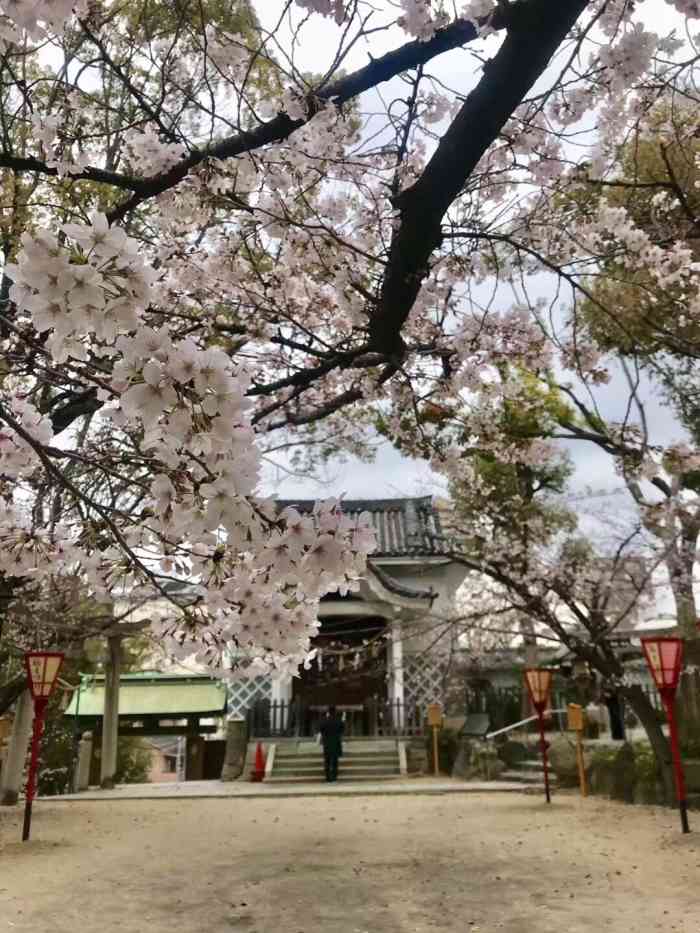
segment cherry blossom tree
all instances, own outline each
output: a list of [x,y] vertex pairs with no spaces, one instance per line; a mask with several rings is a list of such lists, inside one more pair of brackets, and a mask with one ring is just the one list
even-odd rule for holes
[[[425,418],[426,410],[458,410],[478,395],[480,416],[470,421],[482,447],[507,457],[512,443],[494,430],[488,414],[503,383],[490,377],[502,367],[540,372],[551,364],[552,348],[525,305],[480,297],[494,274],[509,283],[527,261],[551,269],[554,247],[539,244],[538,196],[549,203],[553,183],[577,159],[575,145],[588,120],[610,144],[670,85],[688,84],[693,50],[646,28],[643,4],[617,0],[480,0],[463,4],[410,0],[381,4],[319,0],[281,2],[274,29],[262,26],[248,3],[2,2],[0,163],[5,197],[2,333],[0,571],[16,579],[79,570],[95,596],[107,599],[116,588],[186,576],[201,584],[202,602],[169,623],[163,635],[183,654],[198,644],[200,658],[224,669],[229,647],[247,659],[247,672],[293,673],[308,651],[320,595],[355,585],[374,540],[367,521],[351,526],[334,501],[319,504],[312,518],[276,508],[258,492],[265,445],[313,444],[329,436],[336,451],[366,452],[371,431],[378,426],[409,453],[431,446],[434,467],[459,477],[461,425],[453,434]],[[336,45],[313,76],[297,59],[314,20],[335,31]],[[449,55],[463,77],[454,88],[440,76],[439,61]],[[661,277],[684,258],[670,248],[655,258]],[[360,46],[369,50],[369,63],[353,71],[345,63]],[[700,15],[695,1],[665,4],[692,20]],[[531,459],[546,452],[530,443]],[[514,247],[514,230],[528,232]]]

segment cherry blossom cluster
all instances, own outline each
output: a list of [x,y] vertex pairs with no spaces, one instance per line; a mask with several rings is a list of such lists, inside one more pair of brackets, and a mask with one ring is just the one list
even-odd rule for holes
[[141,130],[129,135],[126,141],[125,150],[126,159],[134,171],[140,175],[145,176],[156,175],[167,171],[183,159],[186,153],[186,148],[182,143],[172,142],[164,142],[157,131],[150,125]]
[[[4,0],[0,6],[0,13],[6,17],[20,30],[26,31],[31,38],[35,40],[43,38],[46,32],[47,27],[57,33],[61,33],[67,21],[74,12],[79,13],[86,12],[88,5],[88,0]],[[2,37],[10,41],[17,41],[20,37],[15,31],[4,31]]]
[[[63,363],[70,358],[85,360],[89,350],[109,355],[111,346],[118,334],[132,330],[149,300],[153,273],[145,263],[137,242],[129,238],[121,227],[109,227],[104,214],[94,213],[90,224],[65,224],[62,231],[78,245],[79,261],[72,261],[69,251],[59,245],[58,236],[43,231],[35,236],[25,233],[22,238],[23,248],[17,263],[8,263],[4,269],[13,282],[9,295],[20,312],[27,312],[37,333],[47,334],[46,346],[55,362]],[[95,337],[99,343],[97,347],[87,341]]]
[[[32,472],[36,465],[35,451],[27,439],[8,429],[0,429],[0,473],[14,479]],[[40,444],[49,444],[53,438],[53,431],[50,420],[39,412],[29,400],[18,393],[11,400],[10,406],[12,414],[24,433]]]
[[0,572],[10,577],[24,577],[38,579],[47,572],[47,568],[55,567],[58,574],[65,568],[64,557],[71,544],[70,537],[64,528],[57,528],[50,535],[46,529],[34,527],[27,509],[0,495]]
[[[700,321],[700,263],[695,261],[692,248],[678,239],[668,246],[655,243],[648,232],[639,228],[630,217],[625,208],[602,203],[593,219],[576,224],[572,241],[577,249],[587,249],[591,256],[599,256],[612,253],[618,263],[631,271],[642,268],[660,292],[667,294],[679,293],[682,297],[682,309],[677,322],[682,327],[691,322]],[[646,298],[652,305],[659,300],[652,294]]]
[[345,17],[345,0],[296,0],[297,5],[303,9],[312,12],[316,12],[329,17],[333,16],[337,24],[341,24]]
[[[11,296],[19,311],[28,315],[38,333],[48,333],[45,346],[55,363],[85,362],[89,353],[105,360],[115,358],[110,377],[103,380],[97,394],[105,403],[103,414],[116,429],[135,439],[152,476],[142,524],[126,519],[117,526],[123,549],[115,545],[102,552],[80,550],[77,543],[67,559],[78,563],[94,592],[103,597],[116,580],[112,568],[126,565],[132,578],[142,577],[156,560],[164,573],[188,574],[201,581],[206,593],[200,621],[186,641],[204,640],[209,661],[225,668],[232,645],[240,655],[270,668],[292,671],[305,658],[314,629],[318,599],[326,591],[355,585],[375,541],[369,517],[350,522],[335,501],[320,504],[311,517],[289,510],[278,516],[271,502],[255,498],[260,472],[260,454],[249,419],[250,373],[219,348],[203,348],[194,339],[173,339],[167,331],[150,328],[143,317],[154,296],[153,275],[122,228],[109,228],[103,214],[93,214],[90,224],[65,224],[62,231],[76,244],[71,252],[51,234],[25,235],[18,262],[6,268],[13,281]],[[16,401],[13,412],[29,441],[4,428],[0,440],[0,467],[6,475],[25,476],[41,465],[41,451],[53,438],[50,422],[26,402]],[[218,645],[216,659],[212,659],[212,643]]]

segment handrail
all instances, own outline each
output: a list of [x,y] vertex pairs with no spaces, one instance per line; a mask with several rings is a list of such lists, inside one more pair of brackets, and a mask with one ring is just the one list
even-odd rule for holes
[[[538,720],[538,715],[536,714],[525,719],[492,732],[486,733],[485,737],[486,741],[519,728],[532,722]],[[567,709],[549,709],[544,712],[544,718],[555,714],[567,713]]]

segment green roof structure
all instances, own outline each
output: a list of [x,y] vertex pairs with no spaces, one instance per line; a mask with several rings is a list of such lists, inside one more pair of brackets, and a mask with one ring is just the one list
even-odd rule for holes
[[[132,674],[125,674],[120,677],[119,699],[119,717],[137,719],[143,717],[153,717],[175,719],[206,716],[221,716],[226,710],[227,690],[222,682],[204,675],[181,675],[145,672]],[[88,679],[86,685],[74,693],[64,715],[88,719],[102,717],[104,712],[104,675],[97,675]]]

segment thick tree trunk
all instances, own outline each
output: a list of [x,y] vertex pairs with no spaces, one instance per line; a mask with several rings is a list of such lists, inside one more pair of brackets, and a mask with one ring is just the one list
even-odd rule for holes
[[[697,608],[693,584],[693,576],[697,545],[697,535],[688,531],[683,537],[679,551],[674,551],[668,566],[675,605],[677,622],[679,633],[684,640],[684,664],[685,668],[697,666],[700,662],[700,642],[697,624]],[[698,685],[697,678],[686,672],[681,679],[678,692],[676,706],[679,737],[682,745],[700,741],[700,705],[696,693]]]
[[674,598],[677,622],[680,633],[683,638],[691,641],[697,639],[697,612],[695,596],[693,591],[692,576],[693,561],[689,568],[684,568],[685,572],[680,576],[671,576],[671,586]]
[[667,803],[671,806],[675,800],[675,790],[671,752],[669,743],[664,734],[656,711],[639,684],[635,684],[620,689],[620,693],[627,701],[642,725],[656,757],[662,779]]

